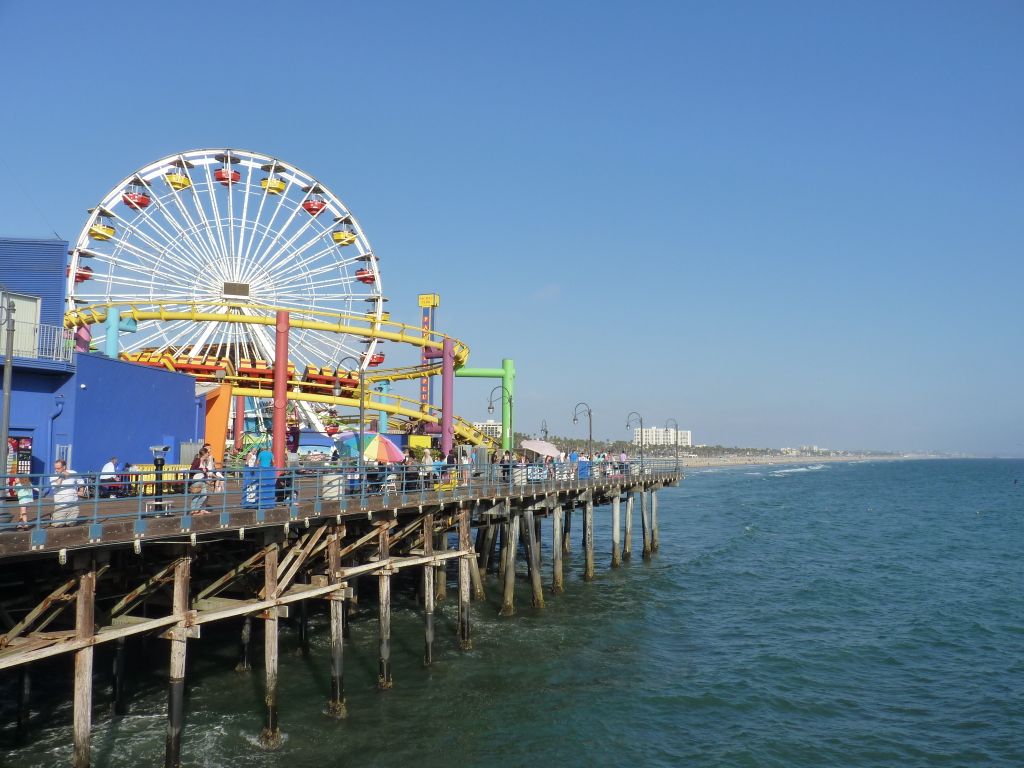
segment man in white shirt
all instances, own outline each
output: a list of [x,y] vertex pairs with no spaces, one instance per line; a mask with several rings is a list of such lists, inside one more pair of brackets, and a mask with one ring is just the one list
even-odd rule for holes
[[79,515],[79,489],[83,487],[83,481],[74,471],[69,469],[65,461],[58,459],[55,463],[55,475],[50,477],[50,485],[53,493],[54,505],[52,516],[52,525],[56,526],[67,525],[72,525]]
[[118,459],[115,455],[107,462],[103,466],[100,473],[100,497],[112,497],[116,496],[116,483],[118,479]]

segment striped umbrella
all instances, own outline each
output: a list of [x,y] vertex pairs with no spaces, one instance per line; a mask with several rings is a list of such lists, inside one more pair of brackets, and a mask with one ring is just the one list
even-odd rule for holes
[[[363,434],[363,459],[367,462],[376,462],[397,463],[404,460],[404,454],[396,445],[387,438],[377,433],[368,432]],[[355,432],[346,432],[336,436],[335,441],[339,449],[339,454],[356,458],[359,454],[359,434]]]

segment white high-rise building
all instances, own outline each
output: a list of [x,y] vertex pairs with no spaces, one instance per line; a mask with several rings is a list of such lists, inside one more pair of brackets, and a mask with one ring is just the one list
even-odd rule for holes
[[485,422],[475,422],[471,425],[476,429],[484,434],[496,439],[500,440],[502,436],[502,424],[493,420],[489,420]]
[[643,446],[674,446],[678,443],[679,447],[692,447],[692,434],[690,430],[677,430],[673,428],[651,427],[642,429],[634,428],[633,444],[640,446],[642,437]]

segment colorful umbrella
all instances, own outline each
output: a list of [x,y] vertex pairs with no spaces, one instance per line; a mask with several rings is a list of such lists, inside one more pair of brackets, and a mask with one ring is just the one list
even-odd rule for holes
[[[369,462],[380,461],[390,463],[397,463],[404,460],[404,454],[395,444],[385,437],[376,433],[363,433],[363,460]],[[346,432],[336,436],[335,441],[339,449],[339,454],[354,457],[359,456],[359,434],[355,432]]]

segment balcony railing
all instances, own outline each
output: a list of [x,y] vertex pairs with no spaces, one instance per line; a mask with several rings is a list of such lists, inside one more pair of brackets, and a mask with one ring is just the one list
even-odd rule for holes
[[[74,345],[73,332],[60,326],[15,321],[14,326],[15,330],[14,337],[13,354],[18,357],[70,363],[73,359]],[[5,340],[0,345],[0,354],[5,347]]]

